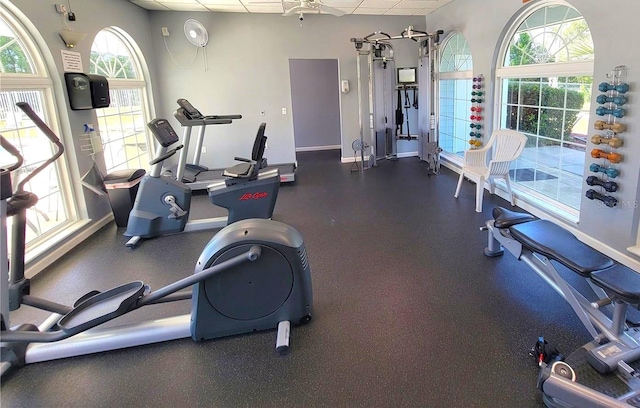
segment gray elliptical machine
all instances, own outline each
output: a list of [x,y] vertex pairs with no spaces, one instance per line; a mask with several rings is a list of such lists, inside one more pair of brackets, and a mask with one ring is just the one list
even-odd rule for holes
[[254,218],[271,219],[280,185],[280,177],[277,169],[261,169],[267,139],[265,135],[266,123],[260,124],[254,144],[251,159],[234,158],[243,162],[225,170],[222,175],[227,178],[210,184],[207,189],[210,200],[213,204],[227,209],[229,213],[228,217],[189,221],[189,216],[192,191],[189,186],[169,176],[161,175],[163,161],[174,155],[184,145],[172,146],[179,141],[179,137],[166,119],[154,119],[147,125],[160,145],[156,158],[149,162],[152,166],[151,172],[141,181],[135,202],[129,217],[125,236],[132,237],[125,245],[133,249],[141,238],[151,238],[161,235],[217,228],[245,219]]
[[[156,290],[140,281],[134,281],[103,292],[92,291],[78,298],[72,307],[30,295],[30,281],[24,273],[26,211],[37,203],[37,196],[23,189],[26,179],[12,192],[10,173],[20,167],[22,160],[18,151],[0,135],[0,145],[16,159],[16,164],[0,171],[2,183],[0,202],[0,251],[2,255],[0,285],[0,322],[1,374],[15,366],[143,345],[189,337],[196,341],[269,329],[278,329],[276,348],[281,353],[288,350],[290,325],[307,323],[312,319],[312,292],[310,268],[302,235],[292,227],[277,221],[262,219],[241,220],[224,228],[213,237],[199,257],[194,274]],[[155,304],[191,300],[192,309],[190,314],[110,327],[96,327],[139,308]],[[58,138],[25,103],[17,104],[56,147],[53,155],[32,172],[30,178],[39,173],[61,156],[64,149]],[[29,306],[52,313],[41,325],[25,324],[11,327],[10,314],[22,306]],[[11,263],[7,261],[6,219],[13,216]]]

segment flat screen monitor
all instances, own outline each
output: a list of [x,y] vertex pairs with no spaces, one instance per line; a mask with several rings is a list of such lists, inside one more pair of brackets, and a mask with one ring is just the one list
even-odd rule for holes
[[417,82],[417,67],[411,67],[409,68],[397,68],[397,84],[413,84]]

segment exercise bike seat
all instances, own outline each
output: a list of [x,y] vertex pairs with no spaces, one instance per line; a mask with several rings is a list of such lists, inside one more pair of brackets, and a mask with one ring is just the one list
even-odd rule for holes
[[535,217],[529,214],[509,210],[503,207],[494,207],[492,211],[492,215],[494,220],[493,226],[500,229],[508,228],[514,225],[535,220]]
[[262,123],[259,127],[252,150],[251,159],[247,159],[238,157],[235,157],[235,160],[245,162],[233,166],[224,170],[223,172],[223,176],[235,179],[253,179],[257,177],[259,171],[263,166],[263,157],[266,146],[267,137],[264,135],[266,128],[266,123]]
[[615,264],[612,260],[599,252],[578,240],[571,232],[547,220],[537,220],[510,226],[509,231],[511,236],[532,252],[540,254],[565,266],[584,277],[589,277],[592,272],[608,269]]

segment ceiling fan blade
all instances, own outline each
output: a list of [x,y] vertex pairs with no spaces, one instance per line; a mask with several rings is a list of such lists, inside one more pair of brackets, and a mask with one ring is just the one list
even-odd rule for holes
[[338,17],[342,16],[346,13],[345,12],[336,8],[331,7],[323,4],[319,4],[318,6],[319,10],[328,14],[331,14]]
[[282,15],[285,16],[289,16],[299,14],[319,14],[320,12],[319,8],[315,7],[308,7],[297,5],[299,6],[295,6],[290,9],[286,10]]

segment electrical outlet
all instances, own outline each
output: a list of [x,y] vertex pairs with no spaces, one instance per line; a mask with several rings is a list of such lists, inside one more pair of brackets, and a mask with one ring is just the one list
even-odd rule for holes
[[208,153],[207,152],[207,149],[204,145],[201,149],[201,153],[204,154]]
[[265,111],[263,110],[260,111],[260,116],[265,116]]
[[169,31],[167,27],[162,27],[162,35],[166,37],[169,36]]
[[284,107],[282,109],[282,114],[285,115],[287,114],[287,109],[288,108]]
[[60,14],[64,14],[68,12],[67,6],[63,4],[56,4],[55,7],[56,11]]

